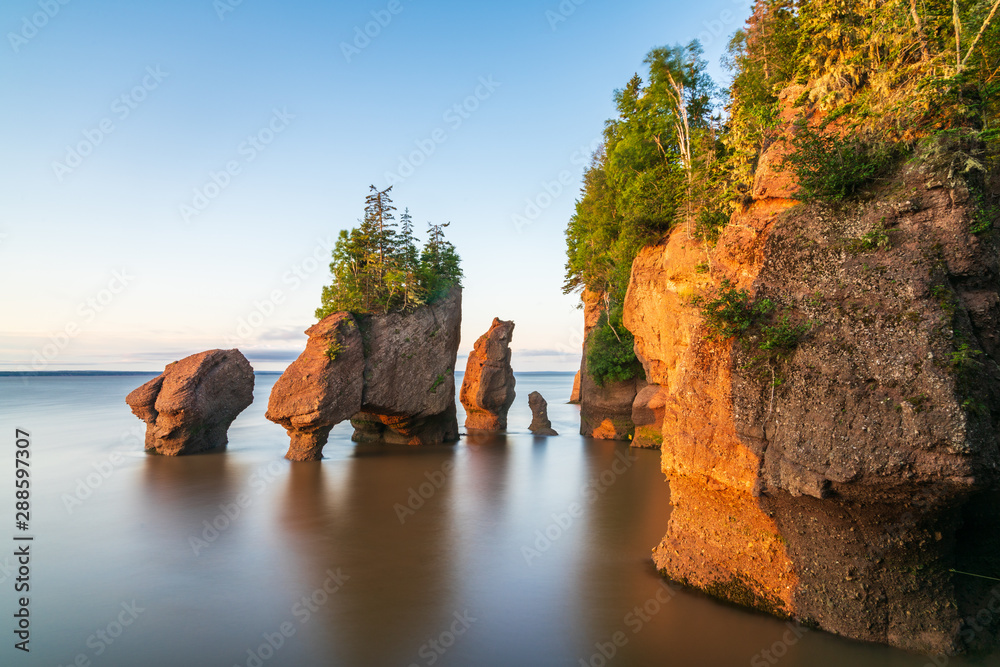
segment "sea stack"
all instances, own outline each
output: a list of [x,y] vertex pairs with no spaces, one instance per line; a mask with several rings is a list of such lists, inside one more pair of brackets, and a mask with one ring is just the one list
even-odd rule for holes
[[568,402],[571,404],[580,404],[581,380],[581,371],[578,369],[575,375],[570,399]]
[[199,353],[167,365],[163,373],[133,391],[125,399],[134,414],[146,423],[145,448],[148,452],[171,456],[190,454],[224,448],[228,441],[227,431],[232,422],[253,400],[254,376],[252,366],[238,349],[224,350],[215,349]]
[[461,324],[461,288],[455,287],[439,300],[406,313],[352,315],[345,312],[333,313],[309,329],[306,349],[278,380],[271,392],[267,418],[285,427],[292,441],[285,458],[297,461],[319,461],[332,427],[348,418],[355,427],[354,441],[419,445],[452,442],[458,439],[454,374]]
[[511,364],[511,351],[509,347],[515,323],[495,318],[489,330],[479,338],[469,356],[460,396],[467,415],[465,426],[469,432],[494,432],[506,430],[508,411],[515,398],[515,379]]
[[362,338],[355,319],[348,313],[339,312],[328,316],[305,332],[309,337],[305,350],[286,370],[272,388],[266,418],[283,426],[292,440],[286,458],[296,461],[318,460],[333,426],[351,417],[360,410],[363,397],[365,363]]
[[528,398],[529,406],[532,412],[532,421],[528,429],[536,436],[555,436],[559,434],[552,428],[552,424],[547,415],[547,402],[539,392],[535,391],[530,394]]

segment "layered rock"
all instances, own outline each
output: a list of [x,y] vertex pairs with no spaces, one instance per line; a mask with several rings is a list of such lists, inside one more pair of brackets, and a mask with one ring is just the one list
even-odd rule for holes
[[580,398],[581,376],[581,371],[578,369],[574,377],[573,387],[571,391],[571,396],[568,402],[571,404],[580,404]]
[[134,390],[125,399],[134,414],[146,423],[145,448],[148,452],[171,456],[190,454],[224,448],[228,441],[228,428],[235,419],[253,400],[254,375],[252,367],[239,350],[210,350],[193,355],[167,365],[163,373]]
[[637,379],[599,384],[586,369],[586,359],[593,342],[592,334],[597,327],[605,308],[602,294],[585,288],[582,296],[585,322],[583,357],[579,378],[578,400],[581,406],[581,435],[601,439],[631,441],[634,431],[634,425],[632,421],[632,409],[637,393],[646,385],[642,379]]
[[[994,640],[997,615],[977,632],[967,619],[988,606],[993,582],[956,572],[1000,573],[997,505],[999,392],[995,325],[1000,308],[1000,268],[995,240],[968,233],[973,203],[966,188],[927,154],[903,168],[875,199],[841,212],[795,202],[788,172],[775,173],[784,145],[779,141],[763,156],[753,191],[754,203],[734,216],[711,255],[712,273],[698,272],[705,250],[679,227],[660,245],[644,249],[634,263],[624,316],[650,384],[635,405],[646,421],[662,410],[662,468],[671,480],[671,511],[668,532],[653,557],[664,575],[733,602],[800,619],[841,635],[934,653],[947,653],[985,646]],[[786,360],[756,365],[754,342],[709,341],[692,296],[710,293],[724,278],[758,298],[771,298],[792,322],[812,322],[811,332]],[[784,122],[790,122],[796,90],[786,92]]]
[[532,421],[528,428],[535,436],[555,436],[559,434],[552,428],[552,424],[547,415],[547,403],[544,398],[539,392],[535,391],[530,394],[528,400],[530,408],[532,412]]
[[443,299],[410,312],[352,316],[347,313],[334,313],[306,331],[310,337],[304,352],[284,373],[272,390],[267,418],[286,427],[292,440],[286,458],[303,461],[320,459],[332,426],[351,418],[355,441],[409,444],[436,444],[458,440],[454,372],[461,327],[461,288],[455,287]]
[[292,440],[286,458],[296,461],[318,460],[332,427],[359,412],[363,400],[365,359],[361,334],[356,321],[350,314],[340,312],[329,316],[305,331],[309,337],[306,348],[277,381],[271,391],[266,418],[283,426]]
[[460,399],[466,411],[466,429],[470,431],[505,431],[507,426],[507,413],[515,398],[515,379],[511,364],[511,351],[509,347],[515,323],[495,318],[489,330],[477,340],[469,357],[461,388]]

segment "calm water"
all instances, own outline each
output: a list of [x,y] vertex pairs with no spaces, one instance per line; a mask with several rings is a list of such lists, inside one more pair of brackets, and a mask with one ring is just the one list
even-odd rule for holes
[[[140,423],[130,414],[123,397],[146,377],[0,377],[0,423],[5,457],[1,515],[11,527],[0,534],[2,608],[0,665],[32,665],[197,666],[427,665],[510,666],[781,665],[790,666],[863,665],[924,666],[928,659],[810,631],[792,646],[780,644],[787,627],[774,619],[728,607],[698,595],[664,589],[649,563],[650,552],[667,528],[669,489],[658,469],[658,454],[578,437],[578,408],[567,404],[572,374],[518,374],[518,398],[510,414],[511,433],[505,438],[460,441],[456,446],[429,448],[355,446],[348,424],[335,428],[323,462],[291,464],[282,458],[288,442],[283,429],[263,419],[274,375],[257,375],[256,400],[232,425],[228,452],[179,459],[143,455]],[[13,650],[13,492],[14,428],[28,429],[33,435],[31,654]],[[545,395],[558,438],[535,439],[528,432],[527,394],[534,389]],[[999,658],[973,664],[1000,665]]]

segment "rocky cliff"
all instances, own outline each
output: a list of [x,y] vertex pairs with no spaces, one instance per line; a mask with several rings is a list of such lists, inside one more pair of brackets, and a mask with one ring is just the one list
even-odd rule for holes
[[[996,494],[998,470],[1000,267],[995,237],[970,233],[970,220],[981,213],[961,176],[962,150],[943,141],[929,142],[870,198],[835,209],[796,201],[790,172],[779,169],[787,144],[777,141],[761,159],[749,206],[735,215],[709,256],[682,225],[635,259],[624,315],[649,384],[636,400],[636,415],[647,437],[662,440],[662,468],[672,483],[669,529],[653,558],[663,575],[733,602],[798,619],[838,634],[933,653],[951,653],[991,645],[999,614],[990,614],[990,623],[971,620],[990,603],[995,582],[958,572],[995,576],[1000,572]],[[785,357],[761,356],[761,338],[712,340],[693,299],[716,291],[724,279],[753,297],[777,304],[772,325],[783,323],[807,332]],[[790,130],[796,91],[788,91],[783,119]]]
[[587,370],[586,361],[588,351],[593,343],[591,335],[597,326],[605,307],[600,293],[585,289],[582,295],[585,322],[583,359],[578,377],[579,385],[574,387],[574,398],[578,399],[581,409],[581,435],[608,440],[631,440],[634,432],[632,417],[633,404],[637,393],[645,384],[642,380],[636,379],[618,382],[608,381],[599,385]]
[[409,312],[352,316],[347,313],[333,313],[305,332],[310,336],[305,350],[275,384],[270,397],[267,418],[285,427],[292,440],[286,457],[292,460],[318,460],[333,426],[350,417],[357,441],[380,441],[396,444],[433,444],[458,440],[454,374],[461,324],[461,288],[455,287],[443,299]]

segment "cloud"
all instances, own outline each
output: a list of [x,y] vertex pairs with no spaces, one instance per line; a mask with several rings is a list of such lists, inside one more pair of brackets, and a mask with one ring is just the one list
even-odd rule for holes
[[300,328],[284,327],[282,328],[272,329],[262,332],[258,337],[259,340],[268,341],[277,341],[286,342],[293,341],[297,342],[304,341],[308,338]]
[[300,355],[302,350],[277,350],[263,349],[259,350],[249,349],[245,349],[241,352],[251,361],[265,361],[290,362],[295,360]]
[[574,356],[578,357],[581,353],[577,352],[571,352],[555,349],[515,349],[511,351],[513,355],[525,357],[567,357]]

